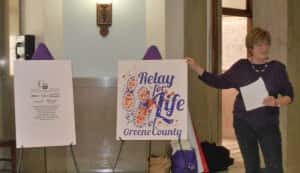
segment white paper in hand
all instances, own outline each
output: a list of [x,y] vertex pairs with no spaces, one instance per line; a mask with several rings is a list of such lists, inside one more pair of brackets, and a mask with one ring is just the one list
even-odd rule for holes
[[250,84],[240,88],[241,93],[246,109],[246,111],[248,111],[261,107],[263,107],[263,101],[266,97],[270,96],[269,95],[264,82],[262,78],[260,77],[258,80]]

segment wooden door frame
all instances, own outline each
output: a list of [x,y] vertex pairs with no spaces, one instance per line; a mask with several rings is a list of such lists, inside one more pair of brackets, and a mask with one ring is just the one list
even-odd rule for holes
[[[212,48],[211,65],[212,73],[217,74],[221,72],[221,62],[222,54],[221,56],[222,38],[221,30],[222,24],[222,15],[236,16],[241,17],[247,17],[247,29],[248,33],[252,28],[253,22],[253,0],[246,0],[246,9],[222,8],[222,0],[212,0],[211,3],[211,20],[212,36],[212,40],[211,44]],[[215,120],[216,125],[218,128],[216,136],[217,141],[216,142],[220,143],[222,140],[222,92],[218,92],[218,108],[217,123]]]
[[225,8],[221,7],[222,12],[221,12],[221,16],[219,16],[219,8],[220,0],[212,0],[211,10],[212,22],[212,50],[213,51],[212,55],[212,72],[216,74],[220,73],[220,63],[221,55],[220,57],[221,47],[221,35],[219,32],[219,30],[222,24],[220,20],[218,19],[223,16],[222,15],[226,15],[243,17],[247,17],[247,30],[250,31],[252,27],[253,9],[253,0],[246,0],[246,9]]

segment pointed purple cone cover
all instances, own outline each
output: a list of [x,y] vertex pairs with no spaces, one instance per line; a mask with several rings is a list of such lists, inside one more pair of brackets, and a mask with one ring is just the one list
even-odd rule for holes
[[150,46],[147,50],[145,54],[143,59],[146,60],[158,60],[162,59],[161,55],[157,47],[155,46]]
[[32,57],[32,60],[52,60],[54,59],[52,55],[47,47],[44,43],[40,43],[38,47]]

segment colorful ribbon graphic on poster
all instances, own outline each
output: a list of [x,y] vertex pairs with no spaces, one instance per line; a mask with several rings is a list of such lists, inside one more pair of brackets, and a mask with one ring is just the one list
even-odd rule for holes
[[123,128],[122,132],[122,136],[128,137],[133,136],[149,136],[162,138],[165,136],[173,136],[174,139],[182,137],[183,130],[180,126],[181,120],[179,115],[187,111],[186,108],[186,93],[182,93],[174,86],[181,81],[177,81],[177,76],[171,72],[170,73],[155,71],[151,72],[147,71],[133,71],[135,70],[121,74],[122,86],[121,90],[122,110],[122,114],[125,116],[127,128]]

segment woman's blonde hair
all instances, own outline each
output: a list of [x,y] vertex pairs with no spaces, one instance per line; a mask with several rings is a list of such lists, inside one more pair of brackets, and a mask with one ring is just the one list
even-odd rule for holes
[[247,34],[246,39],[246,46],[248,53],[248,54],[252,55],[252,51],[251,50],[253,49],[254,45],[260,42],[265,42],[270,45],[271,45],[271,37],[269,32],[268,31],[258,27],[254,28]]

